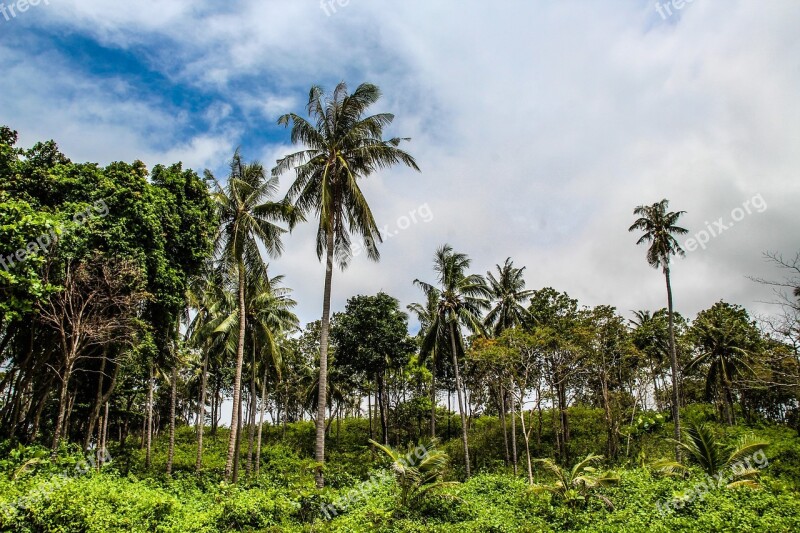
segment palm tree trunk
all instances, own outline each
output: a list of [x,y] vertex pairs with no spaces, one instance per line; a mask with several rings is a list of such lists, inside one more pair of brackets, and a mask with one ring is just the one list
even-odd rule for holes
[[239,475],[240,461],[241,457],[240,453],[243,418],[243,403],[240,398],[238,406],[238,420],[237,437],[235,443],[235,449],[233,466],[232,479],[233,483],[238,483]]
[[324,488],[324,480],[323,467],[325,460],[325,416],[327,396],[328,361],[328,340],[330,324],[330,306],[333,264],[334,242],[333,233],[331,227],[326,238],[326,268],[323,301],[323,312],[320,329],[320,366],[318,384],[318,400],[316,426],[315,459],[319,465],[314,473],[317,488]]
[[175,440],[176,416],[177,390],[178,369],[176,361],[173,366],[172,373],[170,415],[170,436],[168,457],[166,469],[166,474],[171,476],[174,458]]
[[201,375],[200,394],[197,411],[197,441],[198,445],[197,449],[196,466],[196,472],[200,472],[202,468],[203,448],[203,443],[205,416],[205,406],[207,379],[208,357],[208,352],[206,352],[204,358]]
[[241,257],[238,262],[238,271],[239,281],[238,288],[239,310],[239,332],[236,367],[233,386],[233,405],[229,439],[227,459],[224,473],[226,480],[230,481],[233,473],[233,465],[237,450],[237,441],[239,425],[242,371],[243,363],[246,321],[245,294],[245,279],[244,262]]
[[248,477],[251,475],[252,471],[254,444],[256,412],[257,406],[256,389],[256,385],[255,381],[256,377],[256,371],[255,348],[254,351],[252,363],[250,386],[250,399],[248,413],[248,447],[246,467],[246,473]]
[[452,355],[456,385],[457,398],[459,407],[462,429],[462,440],[465,459],[465,469],[466,479],[470,479],[470,462],[468,444],[468,430],[466,422],[466,416],[462,399],[462,386],[457,358],[455,332],[455,326],[452,321],[450,325]]
[[[668,300],[669,337],[670,359],[673,385],[672,390],[672,414],[674,425],[674,439],[679,442],[681,438],[681,430],[679,406],[680,408],[679,374],[677,356],[675,342],[673,312],[673,301],[670,277],[670,270],[668,266],[664,268]],[[675,449],[676,461],[680,461],[681,455],[680,446],[676,445]]]
[[732,390],[732,385],[729,379],[725,376],[723,376],[724,391],[726,408],[726,421],[729,426],[733,426],[735,423],[735,419],[734,404]]
[[436,438],[436,405],[437,401],[436,394],[436,352],[435,348],[432,352],[432,370],[431,393],[431,404],[430,427],[431,439]]

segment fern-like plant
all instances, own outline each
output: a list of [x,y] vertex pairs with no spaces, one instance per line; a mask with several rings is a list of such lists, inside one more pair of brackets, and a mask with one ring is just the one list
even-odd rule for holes
[[613,509],[613,504],[607,497],[596,492],[599,487],[612,485],[619,482],[619,476],[609,472],[600,472],[592,465],[601,462],[604,456],[590,454],[570,469],[563,469],[550,459],[536,459],[535,462],[554,475],[556,479],[554,483],[533,485],[532,490],[537,493],[549,492],[555,497],[564,502],[571,508],[581,507],[585,505],[589,498],[594,497],[604,502],[606,506]]
[[[733,488],[743,486],[754,488],[760,487],[756,479],[759,474],[759,469],[755,467],[746,459],[768,447],[769,442],[751,435],[742,436],[732,447],[725,447],[714,434],[710,427],[704,424],[696,425],[692,424],[687,427],[684,440],[679,442],[672,439],[670,441],[676,443],[687,453],[689,458],[701,468],[708,476],[719,476],[729,472],[727,488]],[[664,475],[685,475],[687,471],[686,467],[676,462],[662,459],[651,465],[655,470]]]
[[439,440],[434,438],[415,446],[408,446],[404,451],[370,440],[371,444],[381,451],[390,462],[390,467],[400,488],[399,503],[400,507],[407,508],[416,503],[427,493],[436,488],[455,483],[442,481],[443,471],[448,461],[447,453],[437,448]]

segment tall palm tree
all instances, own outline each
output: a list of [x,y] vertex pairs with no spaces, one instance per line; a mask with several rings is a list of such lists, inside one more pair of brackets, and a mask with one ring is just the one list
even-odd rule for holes
[[[215,240],[215,248],[224,271],[238,279],[239,331],[233,389],[233,402],[227,460],[225,470],[225,479],[231,479],[238,434],[242,371],[244,354],[246,318],[245,304],[246,292],[247,271],[264,271],[264,264],[258,244],[262,244],[270,256],[277,257],[282,253],[281,236],[286,230],[277,223],[287,223],[291,229],[297,219],[296,213],[288,203],[268,200],[277,192],[278,177],[267,178],[264,169],[258,162],[244,163],[237,149],[230,164],[230,174],[224,189],[217,184],[218,189],[213,195],[221,226]],[[217,181],[210,172],[206,170],[206,178]]]
[[491,294],[491,299],[494,305],[484,319],[484,325],[492,330],[493,336],[498,337],[505,330],[522,323],[527,311],[521,302],[531,297],[534,291],[525,289],[526,282],[523,277],[525,267],[519,268],[514,268],[512,258],[507,258],[503,266],[496,265],[497,277],[491,272],[487,272],[487,278]]
[[462,441],[465,458],[465,468],[466,478],[470,477],[470,465],[465,407],[462,398],[464,391],[459,370],[457,353],[464,352],[461,331],[463,325],[476,334],[483,334],[484,330],[481,320],[482,312],[489,308],[490,291],[484,279],[479,275],[466,273],[471,261],[465,254],[454,252],[450,245],[445,244],[436,251],[434,259],[434,269],[439,287],[415,279],[414,283],[429,297],[434,290],[439,297],[436,319],[438,323],[432,334],[436,334],[440,327],[447,329],[450,337],[452,358],[462,429]]
[[[491,272],[487,272],[487,278],[491,294],[491,299],[494,305],[484,318],[484,326],[491,329],[493,336],[497,338],[506,330],[515,327],[523,322],[528,313],[522,303],[533,295],[534,291],[525,289],[526,283],[523,276],[525,267],[515,268],[510,256],[502,266],[496,265],[497,277]],[[506,454],[506,465],[510,462],[506,416],[506,391],[502,379],[498,381],[499,386],[498,391],[500,416],[501,416]],[[517,455],[515,449],[513,455]],[[516,460],[513,467],[516,468]]]
[[287,200],[292,201],[300,214],[313,213],[319,217],[317,237],[317,254],[320,260],[325,253],[326,261],[320,341],[319,399],[317,408],[315,457],[320,466],[315,473],[317,487],[324,486],[325,416],[328,369],[328,341],[330,326],[330,300],[334,257],[339,267],[345,269],[352,255],[351,234],[362,235],[368,258],[378,261],[379,255],[376,243],[383,241],[370,208],[357,182],[378,170],[400,163],[419,171],[414,158],[397,147],[404,139],[399,138],[383,139],[383,129],[393,121],[394,115],[385,113],[366,116],[367,109],[379,100],[381,93],[377,86],[363,83],[351,95],[342,81],[328,97],[320,86],[311,87],[306,110],[312,122],[292,113],[281,116],[277,123],[288,127],[291,122],[291,137],[293,144],[302,144],[304,149],[280,159],[273,171],[275,177],[293,168],[297,177],[287,193]]
[[437,355],[441,353],[443,348],[446,352],[447,332],[442,321],[438,321],[438,306],[441,295],[437,289],[433,288],[427,291],[425,304],[413,303],[407,306],[408,310],[415,314],[420,324],[420,363],[424,363],[430,355],[431,361],[431,400],[430,433],[431,440],[436,437],[436,409],[437,405],[436,388]]
[[[669,344],[672,379],[672,415],[674,423],[674,437],[676,441],[680,441],[681,432],[680,423],[679,403],[680,399],[678,365],[675,341],[673,310],[673,301],[670,276],[670,260],[673,255],[686,255],[673,235],[682,235],[689,232],[685,229],[676,225],[680,217],[685,211],[667,212],[669,202],[666,198],[649,206],[643,205],[636,208],[633,214],[639,217],[629,228],[629,232],[639,230],[644,232],[636,244],[650,243],[646,256],[648,263],[654,268],[662,268],[666,282],[668,302],[669,336]],[[680,447],[675,446],[676,460],[680,460]]]

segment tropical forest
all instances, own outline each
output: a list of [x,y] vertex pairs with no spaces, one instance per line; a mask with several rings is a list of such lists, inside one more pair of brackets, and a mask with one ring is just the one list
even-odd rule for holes
[[[0,6],[0,32],[16,37],[17,48],[0,40],[0,244],[0,531],[21,533],[408,532],[800,532],[800,257],[797,167],[799,71],[780,62],[797,55],[798,6],[666,2],[597,10],[591,25],[582,7],[509,5],[375,7],[358,0],[299,4],[233,2],[228,13],[202,3],[149,4],[148,13],[75,0],[69,7],[23,0]],[[757,20],[770,35],[733,31]],[[637,57],[633,43],[645,43],[653,58]],[[538,55],[526,66],[517,44]],[[713,43],[700,23],[716,21]]]

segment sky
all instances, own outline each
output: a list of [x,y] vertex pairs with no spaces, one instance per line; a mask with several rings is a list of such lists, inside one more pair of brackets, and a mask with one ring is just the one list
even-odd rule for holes
[[[800,247],[800,4],[794,0],[658,2],[648,0],[560,1],[302,0],[162,1],[41,0],[23,10],[16,2],[0,1],[0,123],[19,131],[21,147],[52,138],[73,161],[143,161],[149,166],[179,162],[200,172],[207,168],[222,178],[234,149],[270,168],[279,157],[296,150],[277,118],[287,112],[303,113],[311,85],[375,83],[384,94],[373,110],[396,114],[386,136],[411,137],[403,147],[415,157],[422,172],[399,167],[372,175],[361,184],[379,225],[387,233],[379,264],[357,254],[348,270],[334,272],[333,309],[342,310],[348,297],[384,291],[398,298],[403,306],[423,298],[413,279],[431,280],[434,249],[446,242],[472,258],[472,271],[483,274],[509,257],[525,269],[528,288],[555,287],[588,306],[610,304],[629,317],[632,310],[665,307],[664,276],[647,264],[636,234],[628,232],[634,207],[667,198],[696,242],[672,267],[676,310],[689,317],[721,300],[746,306],[754,313],[775,313],[770,290],[747,277],[780,278],[781,272],[763,258],[765,251],[794,256]],[[316,258],[313,222],[286,236],[284,256],[270,260],[271,274],[284,274],[303,324],[321,316],[324,268]],[[281,177],[282,192],[290,186],[291,173]]]

